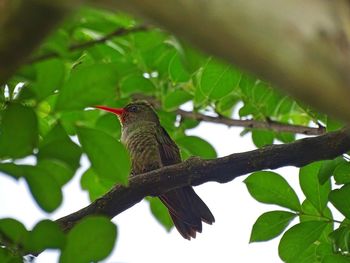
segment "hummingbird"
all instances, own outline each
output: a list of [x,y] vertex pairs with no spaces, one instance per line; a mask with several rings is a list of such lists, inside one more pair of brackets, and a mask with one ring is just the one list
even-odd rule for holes
[[[182,162],[181,159],[179,148],[166,131],[161,125],[158,117],[152,106],[147,101],[137,101],[129,104],[122,108],[112,108],[104,106],[94,106],[96,108],[116,114],[119,118],[122,128],[121,141],[125,146],[129,153],[131,158],[132,168],[131,176],[148,172],[166,166]],[[190,185],[184,187],[175,189],[159,196],[158,197],[167,208],[171,218],[177,230],[184,238],[189,240],[196,237],[196,232],[202,232],[202,221],[210,225],[216,220],[207,206],[196,193]]]

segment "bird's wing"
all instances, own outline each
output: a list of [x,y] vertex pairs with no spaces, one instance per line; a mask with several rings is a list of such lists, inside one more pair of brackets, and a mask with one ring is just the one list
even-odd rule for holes
[[156,138],[159,146],[159,150],[161,159],[163,166],[167,166],[173,164],[175,164],[181,162],[180,152],[178,147],[175,143],[170,137],[164,128],[160,126],[159,130],[156,134]]

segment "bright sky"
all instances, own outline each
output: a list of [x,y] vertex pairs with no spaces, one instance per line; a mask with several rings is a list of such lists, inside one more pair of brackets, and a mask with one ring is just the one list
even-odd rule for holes
[[[278,238],[268,242],[249,244],[250,231],[253,224],[259,215],[265,212],[283,208],[259,203],[250,196],[243,181],[247,176],[242,176],[227,184],[209,183],[194,188],[211,210],[215,217],[216,221],[212,226],[205,225],[202,233],[197,235],[196,239],[189,241],[184,239],[174,229],[168,234],[164,229],[152,216],[147,202],[143,201],[113,219],[118,227],[118,237],[116,246],[111,256],[102,262],[123,262],[134,263],[143,262],[147,263],[210,262],[269,262],[281,262],[278,256]],[[16,181],[5,175],[0,175],[0,218],[13,217],[21,221],[30,229],[40,220],[47,218],[55,219],[78,210],[89,203],[87,193],[82,191],[79,182],[81,174],[86,168],[87,161],[84,157],[82,161],[83,166],[71,182],[64,187],[64,202],[58,210],[51,215],[46,214],[34,202],[23,180]],[[215,147],[220,157],[233,153],[242,152],[255,149],[250,136],[240,137],[241,128],[228,128],[223,125],[204,123],[187,134],[197,135],[209,141]],[[298,195],[302,196],[298,184],[298,169],[289,167],[276,170],[284,176],[296,191]],[[35,262],[41,263],[58,262],[58,252],[52,251],[46,251],[39,256]]]

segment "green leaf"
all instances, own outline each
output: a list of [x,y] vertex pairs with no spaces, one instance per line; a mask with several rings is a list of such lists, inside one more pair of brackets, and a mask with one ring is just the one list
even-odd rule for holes
[[274,138],[274,133],[270,131],[262,130],[253,130],[252,133],[252,139],[255,145],[259,148],[263,147],[264,146],[273,144]]
[[321,185],[319,181],[318,176],[322,162],[315,162],[301,168],[299,172],[299,179],[301,188],[306,197],[314,206],[321,213],[325,208],[327,204],[328,200],[328,195],[331,190],[331,185],[329,181]]
[[299,200],[295,192],[284,178],[278,174],[273,172],[267,171],[262,171],[253,173],[247,177],[244,181],[247,187],[249,192],[257,201],[270,204],[274,204],[279,205],[283,207],[289,208],[295,211],[300,211],[300,205]]
[[318,178],[320,183],[323,184],[327,182],[327,181],[332,175],[334,171],[334,170],[338,164],[340,162],[344,159],[342,158],[337,158],[333,160],[326,160],[322,161],[322,163],[318,173]]
[[333,254],[335,255],[328,255],[323,258],[322,263],[348,263],[350,262],[350,258],[348,256],[344,255],[345,256],[341,255]]
[[241,78],[241,73],[234,69],[230,66],[214,60],[215,59],[211,59],[204,67],[201,75],[200,84],[200,88],[203,94],[212,99],[217,100],[222,98],[230,93],[237,87],[239,82]]
[[177,89],[173,91],[171,91],[165,96],[163,105],[164,109],[165,110],[169,110],[169,111],[178,109],[180,105],[181,105],[188,101],[192,98],[191,94],[190,94],[185,91],[181,89]]
[[56,110],[68,110],[81,109],[85,107],[92,106],[102,102],[103,100],[114,97],[118,79],[116,72],[116,66],[113,64],[95,64],[87,66],[81,66],[73,70],[69,78],[62,88],[57,101]]
[[336,251],[347,252],[349,252],[350,250],[350,230],[348,226],[340,226],[340,227],[329,234],[329,238],[331,239],[332,243],[335,248]]
[[0,236],[2,236],[9,240],[15,244],[24,244],[27,240],[28,236],[28,232],[25,227],[22,223],[14,219],[10,218],[2,218],[4,219],[0,219]]
[[13,163],[0,163],[0,171],[5,173],[11,176],[15,179],[17,179],[24,175],[25,171],[25,169],[21,166],[17,165]]
[[78,137],[81,144],[88,157],[91,162],[93,168],[100,177],[106,179],[111,180],[116,183],[118,182],[126,184],[127,183],[131,165],[129,156],[127,151],[124,146],[110,135],[102,131],[89,128],[77,127]]
[[296,214],[290,212],[282,211],[271,211],[263,214],[257,219],[253,226],[250,238],[250,242],[265,241],[269,240],[276,237],[281,234],[284,230],[289,224],[296,216]]
[[322,235],[319,240],[325,242],[329,242],[329,240],[328,235],[333,231],[333,227],[334,223],[330,221],[334,218],[333,217],[331,210],[327,207],[321,212],[318,211],[311,202],[307,199],[306,198],[302,204],[302,211],[299,216],[300,220],[300,222],[311,221],[325,221],[329,222],[329,223],[323,232]]
[[76,224],[72,230],[68,233],[66,245],[62,251],[60,258],[60,263],[69,263],[71,262],[82,263],[94,261],[94,262],[102,260],[110,254],[114,246],[117,235],[117,227],[105,217],[97,216],[90,216],[85,218]]
[[150,204],[150,208],[153,215],[162,226],[169,232],[172,228],[174,224],[169,214],[169,212],[168,210],[162,202],[157,198],[147,198]]
[[35,66],[37,72],[37,76],[36,81],[31,88],[33,89],[39,99],[40,100],[52,94],[61,87],[63,81],[65,69],[63,61],[59,59],[49,59],[36,63]]
[[168,70],[169,72],[170,79],[175,83],[186,82],[190,79],[190,75],[184,65],[178,52],[176,52],[170,61]]
[[74,171],[65,163],[61,161],[53,159],[45,159],[38,162],[37,167],[47,172],[48,175],[54,178],[59,186],[61,187],[71,180],[74,175]]
[[215,110],[222,115],[229,117],[231,117],[233,112],[233,107],[240,101],[240,97],[236,94],[230,94],[226,96],[219,100],[217,104]]
[[128,95],[139,92],[140,93],[150,93],[155,92],[156,88],[152,82],[144,77],[143,77],[141,72],[137,73],[139,74],[134,74],[126,76],[121,82],[120,85],[121,90],[124,94]]
[[350,198],[349,200],[350,192],[350,184],[346,184],[348,185],[345,185],[341,188],[340,189],[336,189],[330,192],[329,197],[330,202],[344,215],[348,218],[350,218]]
[[7,263],[23,263],[23,258],[19,255],[15,255],[13,252],[8,249],[0,247],[0,262]]
[[327,222],[323,221],[306,221],[308,222],[303,222],[296,225],[289,229],[283,236],[280,241],[278,251],[279,249],[279,254],[280,258],[286,262],[298,262],[301,254],[306,250],[319,238],[327,224]]
[[58,248],[63,249],[65,242],[65,236],[61,229],[56,222],[48,220],[43,220],[38,223],[33,229],[30,233],[28,238],[27,249],[31,252],[40,252],[47,248]]
[[275,135],[277,140],[279,140],[284,143],[290,143],[294,141],[295,141],[295,136],[296,138],[295,134],[290,133],[286,132],[280,132],[276,134]]
[[47,212],[53,212],[61,203],[63,198],[61,188],[55,177],[51,174],[55,172],[48,173],[49,171],[39,166],[24,166],[26,172],[24,176],[27,182],[31,192],[40,207]]
[[110,114],[106,113],[108,114],[104,114],[99,118],[97,120],[95,126],[96,129],[99,129],[108,133],[115,138],[120,138],[121,132],[121,127],[120,122],[118,119],[118,117],[113,114]]
[[350,183],[350,163],[346,162],[340,164],[335,168],[334,173],[334,177],[335,181],[339,184],[345,184]]
[[88,191],[90,200],[92,202],[103,195],[109,190],[110,190],[115,183],[113,181],[107,180],[98,176],[94,171],[92,168],[90,168],[84,172],[82,176],[80,181],[82,188],[83,189]]
[[38,123],[36,115],[32,108],[26,107],[19,104],[11,104],[1,113],[0,134],[0,157],[5,157],[20,158],[32,153],[34,147],[36,147],[38,140]]
[[52,212],[54,210],[59,206],[62,201],[61,185],[71,178],[72,172],[66,167],[63,168],[61,164],[51,160],[48,160],[44,162],[39,162],[37,166],[23,165],[18,165],[11,163],[0,164],[0,170],[13,176],[16,178],[23,177],[25,178],[27,182],[31,192],[33,196],[41,208],[48,212]]
[[187,136],[176,139],[177,144],[181,147],[187,150],[191,155],[196,156],[197,156],[208,159],[212,159],[217,157],[217,154],[213,146],[203,139],[199,137],[195,136]]
[[73,171],[74,171],[79,167],[79,163],[82,151],[79,146],[72,142],[62,125],[58,122],[52,129],[44,138],[39,147],[38,159],[41,161],[47,159],[56,159],[61,161],[65,163],[70,166]]
[[327,122],[326,124],[327,132],[334,131],[338,130],[344,127],[345,124],[338,120],[336,120],[332,118],[327,116]]
[[76,126],[78,125],[90,127],[95,127],[95,124],[98,119],[101,115],[101,111],[95,110],[80,110],[78,111],[69,111],[61,112],[60,115],[60,121],[62,125],[69,135],[75,135],[77,134],[76,130]]

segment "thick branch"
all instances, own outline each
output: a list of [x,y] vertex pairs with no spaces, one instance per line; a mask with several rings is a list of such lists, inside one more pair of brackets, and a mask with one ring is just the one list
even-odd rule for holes
[[[115,37],[122,36],[132,33],[148,30],[149,26],[144,25],[140,25],[132,28],[119,28],[112,32],[100,38],[94,40],[72,45],[67,49],[72,52],[73,51],[80,50],[88,48],[97,44],[103,43]],[[38,61],[56,57],[59,55],[57,53],[52,52],[50,53],[44,54],[33,58],[28,61],[29,63],[33,63]]]
[[336,0],[332,1],[322,0],[287,0],[283,1],[277,0],[250,1],[236,0],[227,1],[221,0],[179,0],[175,1],[157,0],[90,0],[91,3],[111,9],[124,9],[151,19],[161,26],[174,33],[187,39],[201,48],[257,75],[263,79],[267,80],[308,104],[350,123],[350,49],[349,40],[350,2],[345,0]]
[[0,85],[5,83],[7,80],[26,59],[30,54],[41,42],[56,26],[63,18],[81,2],[81,0],[64,0],[60,1],[40,0],[20,0],[16,1],[10,0],[2,0],[0,4]]
[[157,196],[175,188],[191,185],[196,186],[210,181],[214,182],[225,183],[245,174],[266,169],[274,169],[286,166],[295,166],[300,167],[315,161],[328,159],[332,159],[350,150],[350,136],[348,131],[339,131],[312,138],[302,139],[292,143],[279,145],[273,145],[257,150],[241,153],[234,154],[224,157],[211,160],[202,160],[198,158],[192,158],[182,163],[166,167],[133,177],[129,181],[129,186],[116,185],[112,190],[86,207],[76,212],[59,219],[58,222],[66,232],[73,227],[76,222],[88,215],[93,214],[98,214],[105,215],[112,218],[131,207],[142,200],[146,196]]

